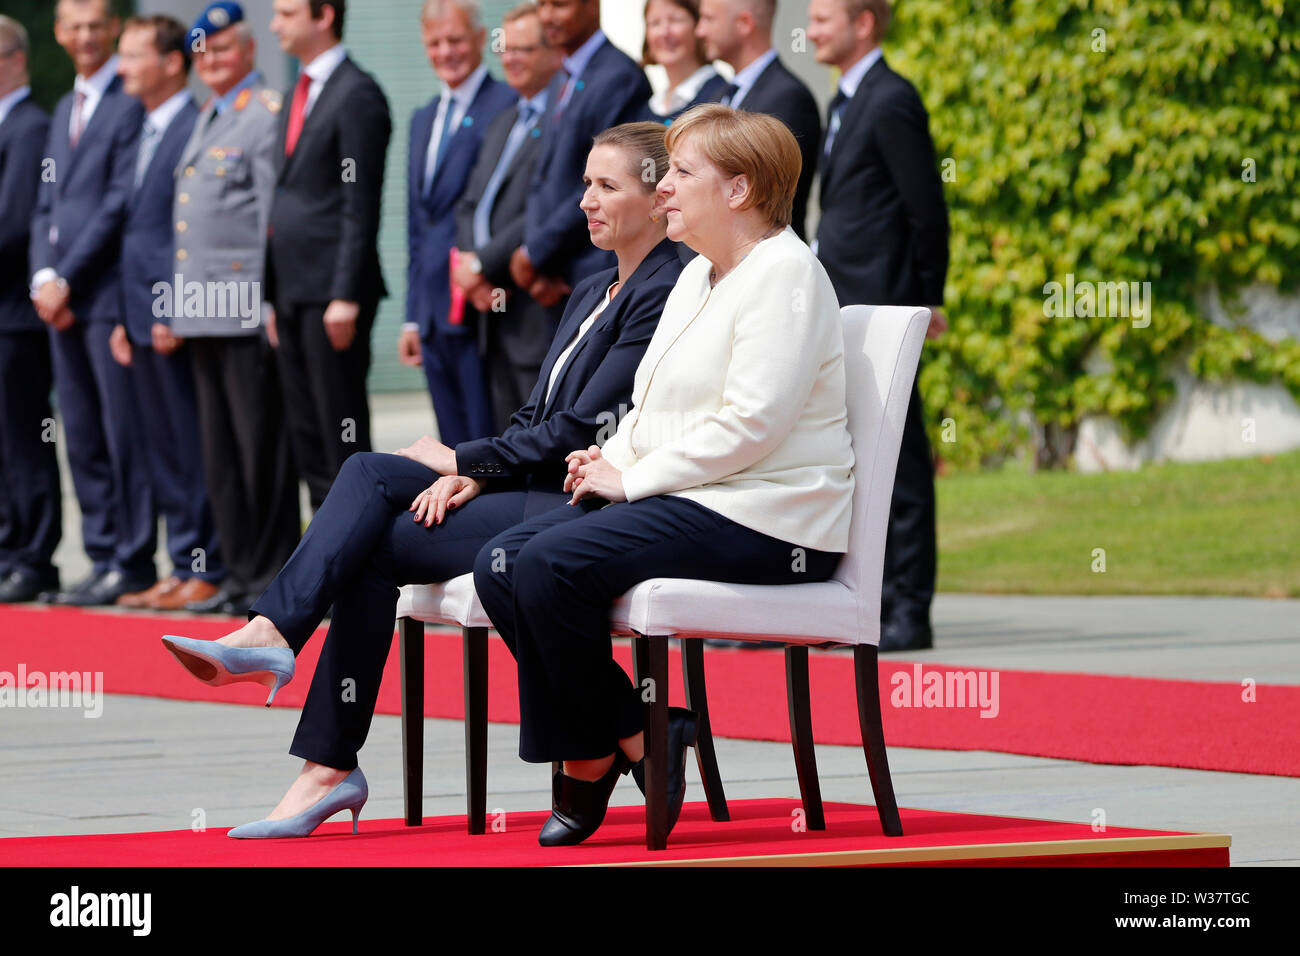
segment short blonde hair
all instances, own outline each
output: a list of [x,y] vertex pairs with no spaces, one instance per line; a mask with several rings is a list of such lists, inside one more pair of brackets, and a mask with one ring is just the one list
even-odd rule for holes
[[774,229],[791,225],[795,191],[802,168],[802,156],[795,137],[784,123],[767,114],[746,112],[718,104],[705,104],[691,109],[678,118],[668,129],[666,145],[670,153],[686,138],[727,177],[746,175],[750,183],[749,194],[740,209],[758,208]]

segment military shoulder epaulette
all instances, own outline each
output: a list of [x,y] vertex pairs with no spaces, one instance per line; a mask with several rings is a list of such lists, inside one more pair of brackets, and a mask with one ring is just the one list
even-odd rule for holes
[[282,96],[278,91],[264,87],[258,94],[259,99],[267,109],[273,113],[278,113],[282,107]]

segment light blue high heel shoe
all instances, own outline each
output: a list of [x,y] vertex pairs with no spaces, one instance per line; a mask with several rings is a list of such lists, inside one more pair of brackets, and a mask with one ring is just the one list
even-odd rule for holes
[[295,658],[292,649],[275,647],[231,648],[217,642],[167,635],[162,638],[162,643],[192,675],[209,686],[219,686],[239,681],[251,681],[263,684],[271,689],[265,706],[270,706],[278,690],[292,680],[295,672]]
[[353,834],[357,833],[360,810],[368,798],[368,784],[359,766],[354,770],[328,794],[315,804],[297,815],[281,820],[262,820],[239,826],[229,831],[227,836],[237,839],[261,839],[303,837],[310,835],[322,822],[341,810],[351,810],[353,818]]

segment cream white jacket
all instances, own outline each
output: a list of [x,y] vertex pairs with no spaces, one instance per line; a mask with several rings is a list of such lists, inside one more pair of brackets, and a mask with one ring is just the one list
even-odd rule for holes
[[809,248],[789,229],[760,243],[710,290],[711,263],[701,255],[686,266],[666,302],[660,322],[635,375],[631,407],[601,452],[619,471],[629,501],[667,493],[686,497],[744,526],[795,545],[831,552],[847,551],[853,487],[853,455],[847,425],[842,327],[837,299],[828,276]]

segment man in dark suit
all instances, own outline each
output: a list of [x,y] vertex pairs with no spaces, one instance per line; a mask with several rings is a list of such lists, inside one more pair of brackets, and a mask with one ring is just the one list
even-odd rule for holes
[[119,46],[120,71],[126,92],[139,99],[147,112],[142,127],[122,239],[122,317],[111,338],[114,356],[130,373],[151,466],[153,500],[165,523],[172,573],[148,589],[118,597],[118,605],[175,611],[214,596],[224,575],[207,498],[193,377],[187,345],[170,328],[173,313],[184,310],[187,296],[173,285],[173,207],[177,167],[199,112],[186,86],[190,67],[190,46],[186,27],[167,15],[127,19]]
[[653,118],[648,106],[652,91],[642,68],[609,41],[600,27],[600,0],[540,0],[539,14],[548,45],[564,51],[563,69],[556,74],[547,90],[547,108],[541,129],[541,141],[525,215],[524,242],[511,256],[510,273],[516,285],[547,307],[561,301],[581,279],[614,264],[613,254],[591,246],[584,212],[580,208],[586,159],[595,135],[621,123]]
[[307,483],[313,508],[320,505],[344,460],[354,452],[370,450],[370,425],[366,380],[370,359],[370,337],[379,300],[386,294],[377,245],[385,156],[392,128],[388,104],[377,82],[350,59],[342,44],[346,0],[275,0],[271,27],[284,51],[298,58],[303,66],[281,124],[277,158],[281,165],[271,207],[266,254],[265,291],[274,309],[267,333],[275,345],[292,446],[298,470]]
[[479,348],[486,365],[496,434],[502,433],[530,393],[559,324],[560,310],[543,306],[514,284],[509,273],[510,256],[523,240],[525,214],[532,171],[540,143],[540,118],[545,114],[547,87],[559,66],[559,53],[548,45],[534,4],[521,4],[505,16],[501,56],[506,78],[519,101],[496,118],[486,130],[482,149],[456,213],[459,268],[451,275],[477,313]]
[[443,85],[442,92],[412,116],[408,170],[408,253],[407,320],[399,341],[399,356],[406,365],[423,365],[442,440],[452,445],[495,432],[487,381],[477,343],[476,316],[461,303],[453,307],[449,257],[455,243],[455,211],[478,157],[486,128],[516,101],[509,87],[489,75],[481,59],[487,32],[478,20],[477,8],[459,0],[431,0],[423,10],[422,33],[427,56]]
[[156,579],[153,557],[156,538],[148,463],[128,372],[112,359],[108,340],[121,311],[119,259],[121,230],[133,184],[143,110],[138,100],[124,93],[112,49],[120,28],[104,0],[61,0],[56,7],[55,35],[74,62],[77,75],[74,87],[57,105],[46,147],[47,173],[43,173],[30,244],[31,292],[40,318],[50,327],[53,364],[71,471],[80,507],[83,542],[92,566],[89,576],[54,599],[76,605],[110,604],[123,594],[149,587]]
[[31,96],[27,63],[30,40],[23,26],[15,20],[0,14],[0,603],[33,600],[41,591],[58,589],[58,573],[51,560],[61,536],[60,481],[50,424],[51,357],[48,336],[29,298],[28,244],[50,119]]
[[[941,334],[947,323],[938,307],[942,303],[948,260],[948,218],[926,111],[915,88],[888,67],[879,48],[891,15],[887,0],[811,0],[809,37],[817,46],[817,60],[841,69],[839,88],[830,108],[821,179],[821,219],[814,247],[831,278],[841,305],[855,304],[928,306],[933,312],[928,336]],[[881,651],[931,647],[930,612],[936,572],[933,460],[924,427],[919,389],[914,385],[905,424],[888,526],[883,581]]]
[[802,166],[795,194],[792,225],[797,235],[806,241],[807,206],[816,170],[822,135],[819,110],[811,92],[782,62],[772,44],[772,31],[776,10],[776,0],[701,0],[697,35],[704,40],[707,55],[712,59],[726,61],[736,73],[731,84],[721,91],[720,101],[734,108],[771,115],[784,122],[794,135],[800,147]]

